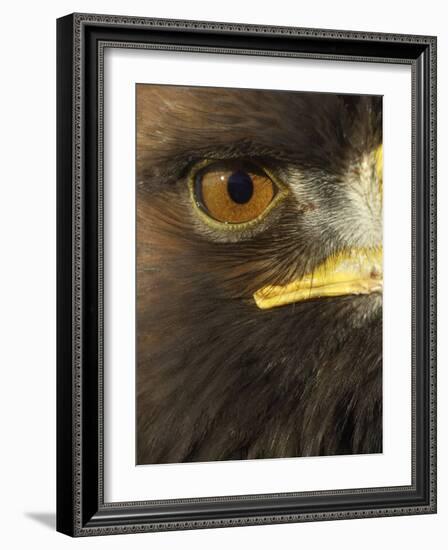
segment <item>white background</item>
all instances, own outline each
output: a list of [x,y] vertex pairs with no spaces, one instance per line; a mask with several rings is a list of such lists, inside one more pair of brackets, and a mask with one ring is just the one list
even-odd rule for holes
[[2,546],[6,548],[65,548],[72,545],[107,548],[218,548],[327,547],[344,549],[417,548],[443,548],[446,543],[448,512],[448,454],[447,441],[448,388],[446,331],[448,327],[448,297],[446,285],[439,285],[439,515],[405,517],[168,533],[73,540],[54,532],[55,482],[55,18],[74,11],[244,22],[439,35],[439,281],[447,280],[448,219],[443,210],[448,206],[447,186],[448,174],[444,151],[448,150],[447,125],[448,74],[447,69],[448,39],[444,3],[433,0],[400,2],[378,0],[370,5],[354,1],[299,3],[289,1],[245,2],[228,0],[224,2],[170,1],[150,4],[146,1],[86,1],[70,2],[62,0],[53,4],[25,2],[10,4],[3,8],[1,41],[2,63],[1,109],[2,151],[1,172],[0,229],[2,254],[0,311],[2,341],[1,354],[2,380],[0,406],[1,430],[1,490]]
[[[105,400],[105,501],[133,501],[243,494],[292,492],[411,484],[411,277],[411,117],[411,70],[409,65],[394,65],[290,59],[181,53],[128,49],[107,49],[105,55],[105,142],[105,312]],[[243,461],[219,461],[204,463],[135,466],[135,346],[135,82],[191,85],[312,90],[345,93],[367,93],[383,95],[384,182],[384,205],[383,412],[383,450],[382,454]]]

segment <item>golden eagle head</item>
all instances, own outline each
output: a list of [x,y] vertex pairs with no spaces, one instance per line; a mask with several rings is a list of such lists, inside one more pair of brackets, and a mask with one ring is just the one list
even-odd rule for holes
[[329,94],[169,86],[137,85],[137,375],[138,463],[295,456],[380,451],[381,447],[382,250],[382,97]]

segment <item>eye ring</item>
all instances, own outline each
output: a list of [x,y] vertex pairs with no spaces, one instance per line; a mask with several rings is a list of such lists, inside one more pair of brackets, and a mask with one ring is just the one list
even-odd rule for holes
[[[265,219],[267,215],[285,199],[289,192],[287,187],[267,168],[251,160],[241,159],[205,159],[195,164],[191,170],[188,179],[188,185],[190,198],[196,214],[202,222],[214,229],[222,231],[229,231],[240,232],[255,226]],[[217,219],[208,212],[203,200],[198,191],[198,179],[201,175],[205,175],[210,168],[214,166],[223,166],[230,165],[236,167],[243,167],[243,169],[234,168],[234,173],[238,172],[249,173],[255,171],[265,178],[269,180],[273,187],[273,195],[270,201],[260,213],[253,218],[242,222],[231,222]],[[241,201],[234,197],[235,203],[243,203],[247,201],[243,196]],[[252,190],[248,196],[252,196]]]

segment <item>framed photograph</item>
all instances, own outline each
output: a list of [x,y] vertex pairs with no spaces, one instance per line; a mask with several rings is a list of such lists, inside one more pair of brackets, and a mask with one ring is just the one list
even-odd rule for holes
[[57,21],[58,259],[58,359],[57,530],[72,536],[80,536],[431,513],[436,512],[436,228],[436,37],[431,37],[83,14],[72,14]]

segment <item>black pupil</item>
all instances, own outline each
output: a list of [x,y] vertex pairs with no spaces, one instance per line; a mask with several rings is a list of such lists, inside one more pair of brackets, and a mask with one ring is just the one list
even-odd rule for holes
[[228,193],[231,199],[235,202],[239,204],[244,204],[250,201],[252,197],[254,189],[253,188],[253,183],[252,179],[247,172],[242,170],[238,170],[232,173],[228,179],[227,186]]

